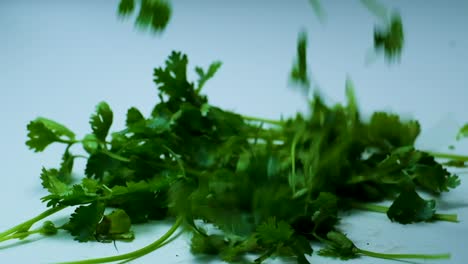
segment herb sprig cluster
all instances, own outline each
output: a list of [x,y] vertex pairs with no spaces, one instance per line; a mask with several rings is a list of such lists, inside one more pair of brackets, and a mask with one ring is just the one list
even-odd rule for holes
[[[222,64],[216,61],[206,70],[195,68],[199,78],[195,83],[187,80],[188,57],[180,52],[172,52],[163,67],[154,69],[154,81],[158,89],[159,101],[147,117],[134,106],[127,111],[126,126],[122,131],[110,132],[114,114],[106,102],[99,103],[90,119],[91,132],[79,140],[71,130],[57,122],[41,117],[29,122],[27,146],[36,152],[44,151],[50,144],[59,143],[66,147],[59,168],[43,168],[41,175],[42,185],[50,193],[41,199],[51,208],[37,217],[0,234],[0,241],[25,237],[35,233],[53,235],[60,229],[66,230],[79,242],[96,241],[133,240],[132,225],[162,219],[176,219],[175,225],[164,238],[139,251],[107,258],[69,263],[102,263],[112,261],[134,259],[160,247],[181,224],[186,232],[192,232],[192,252],[196,254],[214,254],[229,262],[241,261],[247,253],[257,253],[257,264],[272,256],[294,256],[299,263],[308,263],[306,256],[313,253],[310,241],[320,241],[325,247],[318,254],[346,259],[363,255],[388,258],[447,258],[448,254],[436,255],[391,255],[372,252],[357,248],[338,227],[340,211],[355,208],[385,212],[390,220],[405,224],[424,221],[443,220],[457,222],[457,216],[436,214],[435,201],[422,199],[419,190],[437,194],[454,189],[460,182],[457,176],[450,173],[429,153],[415,149],[414,143],[420,131],[417,121],[401,120],[397,115],[377,111],[367,121],[361,118],[351,83],[347,82],[347,103],[329,106],[316,94],[310,102],[310,112],[281,120],[268,120],[240,115],[211,105],[206,96],[201,93],[203,84],[215,74]],[[48,221],[38,230],[30,230],[32,225],[46,217],[70,206],[78,206],[65,225],[57,226]],[[87,158],[84,178],[78,184],[69,182],[75,158]],[[376,207],[373,203],[386,199],[394,200],[389,208]],[[75,155],[72,150],[73,145],[81,145],[87,155]],[[205,224],[211,224],[217,231],[207,229]]]

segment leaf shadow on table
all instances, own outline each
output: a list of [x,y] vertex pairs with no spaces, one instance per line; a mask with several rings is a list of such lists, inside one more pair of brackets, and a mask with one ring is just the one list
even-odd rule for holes
[[45,238],[46,237],[42,237],[38,236],[40,237],[29,238],[22,240],[18,240],[14,242],[5,245],[1,245],[0,247],[0,251],[3,250],[19,246],[24,245],[41,240]]
[[451,210],[455,209],[468,208],[468,202],[464,201],[447,201],[443,199],[439,199],[438,201],[437,199],[437,206],[438,210]]

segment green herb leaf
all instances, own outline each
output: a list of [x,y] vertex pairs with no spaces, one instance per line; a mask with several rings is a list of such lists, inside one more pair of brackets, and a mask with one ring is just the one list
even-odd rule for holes
[[464,125],[459,131],[456,137],[457,140],[459,140],[463,138],[467,138],[468,136],[468,123]]
[[[74,138],[74,133],[72,132],[64,126],[58,123],[48,119],[40,117],[35,120],[30,122],[27,126],[27,130],[29,131],[28,135],[27,135],[29,139],[25,142],[27,146],[37,152],[43,151],[48,145],[55,142],[59,142],[68,143],[68,141],[73,142]],[[68,137],[64,140],[63,136]]]
[[396,221],[403,224],[408,224],[414,222],[418,222],[431,220],[435,213],[435,209],[436,203],[434,200],[425,200],[421,198],[413,188],[408,188],[403,190],[397,198],[392,204],[387,212],[388,217],[393,221]]
[[279,243],[283,243],[289,240],[293,234],[293,230],[289,224],[285,221],[281,221],[277,222],[276,218],[272,217],[258,226],[257,231],[258,235],[259,243],[267,245],[275,244]]
[[355,258],[357,257],[357,249],[353,242],[344,234],[340,232],[336,231],[331,231],[326,234],[327,239],[326,243],[327,245],[325,248],[319,251],[319,255],[326,256],[337,257],[344,260]]
[[377,51],[383,49],[386,57],[389,59],[400,58],[403,47],[404,41],[404,32],[402,23],[401,18],[399,14],[394,14],[385,29],[381,30],[374,29],[374,46]]
[[208,80],[212,78],[221,66],[222,64],[222,62],[218,61],[214,61],[216,62],[211,63],[207,71],[206,72],[200,67],[196,67],[195,70],[199,77],[197,91],[199,92],[202,88],[206,82]]
[[97,154],[92,154],[88,159],[87,163],[86,164],[85,173],[87,177],[98,179],[102,179],[105,175],[105,173],[110,171],[117,167],[119,163],[120,162],[116,160],[105,154],[101,153],[95,153]]
[[128,16],[134,11],[135,4],[134,0],[121,0],[118,7],[118,14],[123,17]]
[[369,127],[369,139],[371,144],[388,151],[398,147],[408,146],[412,146],[420,132],[420,124],[416,121],[401,121],[398,115],[381,112],[377,112],[372,115]]
[[94,202],[89,205],[85,206],[79,206],[71,216],[70,221],[63,228],[67,230],[76,238],[74,239],[80,242],[86,242],[93,239],[96,233],[96,229],[99,223],[103,216],[104,210],[105,208],[103,203]]
[[142,122],[144,122],[145,119],[142,113],[136,108],[132,107],[127,112],[126,123],[127,127],[131,128],[133,126]]
[[60,137],[63,136],[67,137],[70,141],[75,139],[75,134],[69,129],[63,125],[59,123],[49,119],[42,117],[38,117],[35,121],[43,123],[49,130],[53,131],[56,135]]
[[157,33],[163,31],[166,27],[172,14],[171,7],[168,0],[141,0],[140,10],[137,17],[136,22],[137,26],[144,29],[148,28]]
[[186,80],[187,72],[188,59],[186,55],[179,52],[173,51],[169,57],[166,61],[166,68],[156,68],[154,71],[154,81],[157,85],[159,90],[163,93],[167,95],[172,99],[178,99],[190,97],[190,92],[193,91],[193,86]]
[[97,226],[96,233],[100,239],[111,240],[119,239],[130,240],[134,239],[134,234],[130,231],[131,227],[131,219],[125,211],[121,209],[117,209],[107,215],[105,215]]
[[296,58],[291,71],[290,76],[291,79],[294,84],[298,84],[301,87],[305,94],[307,93],[310,86],[310,82],[308,74],[307,57],[307,33],[304,31],[299,34],[297,42],[297,51]]
[[71,180],[74,162],[75,156],[74,156],[70,153],[69,148],[67,148],[62,156],[62,160],[60,164],[59,173],[59,179],[65,183],[69,183]]
[[113,121],[113,115],[112,111],[109,106],[106,102],[100,102],[96,107],[96,113],[91,116],[90,123],[93,133],[96,137],[96,138],[102,142],[105,142],[111,125]]
[[41,177],[40,175],[42,182],[42,186],[50,192],[48,193],[59,195],[63,195],[67,194],[70,190],[70,188],[63,182],[59,180],[59,171],[55,169],[50,169],[48,170],[44,168],[42,168]]

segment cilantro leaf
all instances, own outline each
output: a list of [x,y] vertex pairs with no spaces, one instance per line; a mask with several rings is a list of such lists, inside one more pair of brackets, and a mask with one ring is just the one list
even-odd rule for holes
[[222,62],[218,61],[214,61],[216,62],[211,63],[207,71],[206,72],[200,67],[196,67],[195,70],[199,77],[197,91],[198,92],[200,91],[206,82],[207,80],[211,79],[221,66],[222,64]]
[[296,256],[297,258],[297,263],[300,264],[310,264],[310,263],[305,256],[306,255],[312,255],[313,251],[310,241],[305,237],[303,236],[294,236],[294,240],[290,247]]
[[358,250],[352,241],[344,234],[338,231],[331,231],[327,233],[326,246],[325,248],[319,251],[319,255],[326,256],[337,257],[344,260],[350,259],[358,257]]
[[227,247],[227,242],[224,237],[225,236],[219,235],[211,235],[201,234],[197,232],[193,234],[191,241],[191,252],[196,254],[200,254],[217,255]]
[[434,200],[425,200],[421,198],[413,188],[407,188],[402,191],[395,201],[392,204],[387,212],[388,217],[393,221],[396,221],[403,224],[408,224],[414,222],[418,222],[431,220],[435,213],[435,209],[436,203]]
[[377,51],[383,49],[387,59],[400,58],[403,47],[404,41],[404,33],[401,18],[399,14],[394,14],[388,24],[384,30],[374,30],[374,46]]
[[65,126],[59,123],[49,119],[42,117],[37,117],[35,121],[43,123],[48,129],[54,132],[58,137],[64,136],[70,140],[74,140],[75,138],[75,134],[69,129]]
[[137,108],[133,107],[127,111],[126,119],[126,123],[127,127],[131,128],[132,126],[141,122],[145,119],[143,115]]
[[318,234],[322,234],[326,233],[334,227],[338,221],[337,212],[338,214],[338,198],[334,194],[326,192],[321,192],[315,200],[310,203],[310,209],[309,209],[312,213],[313,228],[313,232]]
[[28,134],[29,140],[25,143],[32,149],[36,152],[42,151],[50,144],[54,142],[58,142],[60,138],[49,129],[41,122],[32,121],[28,124],[27,128],[29,132]]
[[456,175],[453,175],[449,172],[441,165],[436,162],[433,157],[425,153],[419,163],[408,169],[405,171],[414,177],[417,184],[430,191],[436,193],[445,192],[456,187],[460,184],[460,181]]
[[105,142],[107,136],[111,125],[113,121],[113,115],[112,111],[109,106],[106,102],[100,102],[96,107],[96,112],[91,116],[90,123],[93,132],[97,139],[101,141],[101,142]]
[[[169,0],[140,0],[140,9],[137,15],[135,22],[135,26],[141,29],[148,29],[155,33],[160,33],[166,28],[168,24],[172,14],[172,9]],[[117,12],[119,16],[125,18],[130,16],[134,12],[135,8],[135,0],[120,0],[118,7]]]
[[50,169],[48,170],[44,168],[42,168],[41,176],[40,177],[42,181],[42,186],[49,191],[49,193],[57,195],[63,195],[68,193],[70,188],[63,182],[59,180],[59,171],[56,169]]
[[118,7],[118,13],[119,15],[124,17],[129,15],[133,12],[135,5],[135,4],[134,0],[121,0]]
[[[43,151],[46,147],[52,143],[57,142],[65,143],[69,144],[73,142],[75,136],[74,133],[64,126],[54,121],[44,118],[40,117],[30,122],[27,126],[27,130],[29,131],[27,135],[29,139],[25,142],[27,146],[37,152]],[[66,139],[62,138],[66,136]]]
[[136,25],[141,28],[145,29],[149,28],[155,33],[163,31],[166,27],[169,22],[172,13],[170,4],[168,0],[141,0],[140,10],[136,19]]
[[258,235],[259,243],[267,245],[275,244],[279,243],[283,243],[289,240],[293,234],[293,230],[290,225],[286,222],[281,220],[282,221],[277,222],[276,218],[272,217],[267,219],[267,220],[258,226],[257,231]]
[[90,155],[86,164],[85,173],[87,177],[98,179],[102,179],[105,175],[105,173],[110,171],[118,167],[119,163],[119,161],[114,159],[107,155],[99,152],[94,154]]
[[67,148],[62,156],[62,160],[60,164],[59,173],[59,179],[65,183],[69,183],[71,180],[74,162],[75,156],[74,156],[70,153],[69,148]]
[[86,178],[82,180],[81,184],[76,184],[66,190],[62,192],[54,192],[40,199],[44,202],[47,202],[47,206],[53,206],[62,205],[71,206],[90,203],[98,199],[97,191],[101,188],[98,187],[98,183],[91,179]]
[[468,123],[466,124],[461,128],[460,129],[456,137],[457,140],[459,140],[463,138],[468,138]]
[[386,151],[390,151],[394,148],[413,145],[420,132],[420,124],[416,121],[401,121],[398,115],[381,112],[375,112],[371,118],[368,129],[368,136],[370,143]]
[[307,57],[307,35],[305,31],[302,31],[299,35],[297,42],[297,52],[295,61],[292,69],[290,74],[290,78],[293,83],[298,85],[303,88],[304,93],[308,92],[310,86],[310,82],[308,74]]
[[187,80],[187,72],[188,59],[186,55],[179,52],[173,51],[166,61],[166,68],[156,68],[154,71],[154,81],[157,85],[159,90],[163,93],[173,98],[178,99],[185,98],[189,97],[189,93],[193,88],[191,84]]
[[71,233],[70,234],[74,236],[76,241],[82,242],[86,242],[93,239],[95,235],[97,227],[101,219],[102,219],[105,207],[103,203],[94,202],[86,206],[79,206],[71,216],[70,220],[63,228]]
[[130,231],[131,227],[131,219],[125,211],[121,209],[117,209],[108,214],[104,216],[97,226],[96,233],[99,237],[99,239],[109,240],[122,239],[127,240],[131,240],[134,238],[134,234]]

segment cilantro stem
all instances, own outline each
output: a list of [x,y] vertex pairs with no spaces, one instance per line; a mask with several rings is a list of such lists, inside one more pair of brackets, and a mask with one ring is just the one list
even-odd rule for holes
[[78,158],[88,159],[90,157],[83,155],[73,155],[73,157]]
[[41,229],[37,229],[37,230],[28,231],[24,232],[19,232],[5,236],[0,238],[0,242],[2,242],[13,239],[21,239],[25,238],[30,235],[40,233],[41,231]]
[[58,141],[56,142],[65,143],[63,144],[68,144],[70,146],[77,143],[82,142],[78,140],[68,140],[60,138],[56,140]]
[[102,151],[101,149],[101,152],[110,157],[117,160],[124,162],[130,162],[130,159],[123,157],[117,154],[111,152],[107,150],[103,149]]
[[291,180],[290,185],[292,185],[292,189],[294,194],[296,193],[295,189],[296,185],[296,172],[295,168],[296,158],[295,159],[296,145],[298,140],[298,136],[296,136],[293,141],[291,145],[291,167]]
[[377,258],[390,259],[450,259],[451,255],[447,253],[445,254],[397,254],[379,253],[365,250],[358,248],[356,248],[357,252],[364,255]]
[[433,219],[436,220],[451,222],[458,222],[458,218],[457,214],[434,214]]
[[468,156],[462,155],[453,154],[445,153],[433,152],[429,152],[427,153],[437,158],[438,158],[454,160],[465,162],[468,162]]
[[369,211],[381,213],[387,213],[388,209],[388,207],[377,205],[371,204],[367,204],[355,202],[351,202],[351,206],[356,209],[364,210]]
[[182,218],[178,218],[171,228],[162,236],[154,242],[138,250],[124,254],[108,257],[84,260],[79,261],[63,262],[59,264],[88,264],[105,263],[126,260],[132,260],[140,257],[150,253],[163,246],[165,241],[171,237],[174,232],[178,229],[182,222]]
[[[378,205],[372,204],[367,204],[355,202],[351,202],[351,206],[356,209],[358,209],[375,212],[382,213],[387,213],[387,212],[389,208],[385,206]],[[457,214],[437,214],[437,213],[431,218],[434,220],[444,221],[451,222],[458,222],[458,218]]]
[[250,121],[254,121],[266,123],[270,124],[277,125],[281,126],[284,125],[284,122],[282,121],[275,120],[263,118],[248,116],[243,115],[242,118],[245,120]]
[[10,235],[15,233],[24,232],[28,231],[31,226],[37,222],[67,207],[65,206],[56,206],[58,207],[51,208],[47,210],[35,217],[26,221],[7,230],[1,233],[0,234],[0,239],[2,239]]

